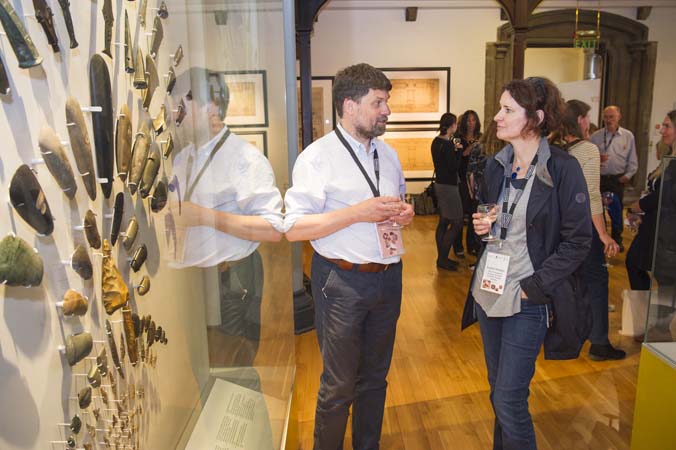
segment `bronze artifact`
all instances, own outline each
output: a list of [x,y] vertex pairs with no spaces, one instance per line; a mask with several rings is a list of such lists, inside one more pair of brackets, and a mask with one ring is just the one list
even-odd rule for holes
[[50,235],[54,230],[53,220],[50,209],[43,191],[34,173],[25,163],[18,168],[12,178],[10,185],[10,200],[14,208],[21,217],[33,228],[42,235]]
[[124,208],[124,192],[118,192],[115,199],[113,219],[111,230],[110,240],[112,247],[116,244],[120,231],[122,220]]
[[92,210],[87,210],[84,220],[84,230],[86,238],[90,246],[95,249],[101,249],[101,238],[98,229],[95,214]]
[[144,341],[142,338],[138,338],[138,343],[137,343],[139,350],[141,362],[145,362],[145,354],[146,356],[145,349]]
[[132,42],[129,23],[128,14],[125,9],[125,73],[134,73],[134,68],[133,51]]
[[112,58],[111,47],[114,20],[113,13],[112,0],[104,0],[102,9],[102,13],[104,20],[105,31],[104,38],[104,48],[103,53]]
[[163,331],[162,327],[160,326],[158,326],[155,331],[155,340],[156,342],[160,341]]
[[131,309],[128,307],[122,308],[124,330],[125,334],[125,339],[127,346],[127,352],[132,366],[136,365],[138,361],[138,349],[136,343],[136,337],[134,327],[134,322],[132,316]]
[[92,450],[93,448],[92,443],[90,442],[86,443],[82,443],[84,450]]
[[78,245],[72,255],[71,260],[71,265],[74,271],[85,280],[91,279],[93,275],[93,267],[90,258],[86,249],[83,245]]
[[165,206],[167,202],[168,195],[168,191],[167,186],[163,180],[160,180],[157,184],[152,195],[150,205],[152,211],[156,213],[162,210]]
[[91,404],[92,396],[92,391],[91,387],[87,386],[79,391],[77,396],[78,398],[78,404],[81,409],[85,409]]
[[73,366],[91,353],[93,345],[92,335],[88,332],[81,332],[67,337],[65,353],[67,360],[70,366]]
[[82,423],[81,419],[80,418],[76,413],[71,420],[69,427],[72,432],[76,434],[78,434],[81,429]]
[[108,241],[104,239],[103,244],[102,281],[102,296],[105,310],[109,316],[118,309],[122,307],[127,303],[129,296],[127,287],[115,263],[111,254],[111,247]]
[[132,247],[137,235],[138,231],[138,224],[136,219],[133,216],[129,221],[126,229],[125,234],[122,239],[123,246],[128,252]]
[[157,142],[153,142],[151,145],[147,160],[144,167],[143,173],[139,187],[139,193],[142,198],[147,198],[159,171],[161,163],[161,156],[158,143]]
[[77,291],[72,289],[68,289],[64,295],[63,299],[63,303],[62,307],[64,316],[70,316],[74,315],[81,316],[85,314],[88,310],[88,301],[82,294]]
[[125,342],[124,333],[121,333],[120,336],[120,359],[123,361],[126,355],[126,347]]
[[12,235],[7,235],[0,242],[0,282],[12,286],[21,286],[28,287],[40,285],[43,275],[43,262],[41,258],[33,248],[29,244],[19,237]]
[[[142,324],[143,332],[147,332],[149,328],[151,320],[151,315],[145,315],[142,320]],[[143,279],[148,279],[148,277],[144,275]]]
[[157,13],[158,16],[163,19],[167,19],[169,14],[167,6],[165,2],[166,1],[162,1],[158,10]]
[[145,244],[142,244],[138,247],[137,247],[132,258],[130,265],[134,272],[137,272],[145,261],[147,257],[147,249]]
[[179,45],[174,53],[172,57],[173,66],[176,67],[179,65],[182,60],[183,56],[183,52],[182,45]]
[[[87,432],[92,440],[95,439],[96,435],[96,426],[92,425],[88,424],[90,423],[85,423],[87,431]],[[84,444],[86,448],[86,446],[88,444]]]
[[143,55],[141,49],[137,47],[134,69],[133,86],[137,89],[147,89],[147,78],[144,64],[144,60]]
[[[97,364],[98,369],[102,377],[106,377],[108,374],[108,367],[107,356],[105,347],[102,347],[99,352],[96,358]],[[111,376],[112,378],[112,373]]]
[[145,29],[146,25],[147,0],[140,0],[140,3],[138,9],[138,17],[140,25]]
[[47,4],[45,0],[33,0],[33,4],[35,9],[35,17],[42,27],[47,37],[48,42],[55,53],[60,52],[57,35],[54,27],[53,14],[52,10]]
[[183,98],[181,98],[180,102],[177,108],[176,116],[175,121],[177,127],[180,126],[186,115],[186,106]]
[[78,43],[76,39],[72,20],[72,16],[70,10],[70,5],[69,0],[58,0],[63,14],[69,36],[70,40],[70,48],[73,49],[78,47]]
[[76,447],[76,441],[74,437],[75,436],[70,435],[67,439],[67,445],[69,449],[75,449]]
[[93,388],[97,388],[100,387],[102,379],[101,374],[99,371],[98,367],[94,365],[93,364],[87,375],[87,378],[90,384]]
[[146,78],[146,82],[147,86],[143,94],[143,108],[147,111],[151,103],[152,98],[156,91],[159,87],[159,78],[156,66],[154,61],[150,55],[146,55],[145,72]]
[[167,94],[171,94],[175,85],[176,81],[176,75],[173,67],[170,67],[169,71],[167,74],[166,90]]
[[0,57],[0,95],[9,95],[11,91],[7,74],[6,69],[2,60]]
[[142,323],[140,318],[137,313],[132,313],[132,320],[134,327],[134,335],[138,337],[142,332]]
[[91,146],[83,114],[79,103],[73,97],[69,97],[66,102],[66,119],[72,150],[75,157],[77,167],[86,189],[89,197],[93,202],[96,198],[96,183]]
[[118,176],[124,182],[126,179],[128,174],[131,157],[132,133],[131,114],[126,104],[123,104],[117,119],[116,132],[116,161]]
[[39,54],[23,23],[20,20],[14,8],[9,0],[0,0],[0,20],[6,33],[19,64],[19,68],[29,68],[41,64],[42,58]]
[[106,62],[98,53],[90,58],[90,94],[92,105],[102,107],[102,112],[92,114],[92,120],[96,153],[97,171],[99,177],[106,178],[108,182],[102,183],[102,190],[106,198],[110,197],[112,191],[114,156],[113,123],[113,114],[110,76]]
[[[100,408],[97,407],[92,410],[92,412],[94,416],[96,421],[98,421],[100,417]],[[89,387],[87,388],[91,390],[91,388]]]
[[124,378],[124,373],[121,365],[116,343],[114,339],[111,323],[106,319],[105,325],[108,342],[111,352],[111,357],[114,365],[120,375],[123,380]]
[[148,125],[146,121],[143,121],[140,129],[136,134],[132,152],[132,159],[128,185],[131,194],[135,194],[139,183],[140,183],[148,156],[150,141]]
[[162,330],[160,341],[163,345],[166,345],[168,343],[168,339],[166,337],[166,331],[164,330]]
[[169,157],[173,150],[174,146],[173,140],[173,136],[171,132],[166,132],[164,138],[165,139],[160,140],[160,142],[162,149],[163,156],[166,160]]
[[48,126],[43,126],[40,132],[38,142],[43,159],[48,169],[66,196],[70,199],[74,198],[77,190],[77,186],[75,180],[72,168],[65,151],[58,137],[52,128]]
[[100,392],[102,402],[107,406],[109,403],[108,393],[105,389],[101,389]]
[[150,55],[154,60],[157,55],[161,42],[163,38],[163,28],[162,23],[159,17],[155,17],[153,25],[151,41],[150,48]]
[[[165,105],[161,103],[157,116],[153,119],[152,126],[157,136],[164,131],[166,127],[166,112]],[[173,146],[173,141],[172,144]]]

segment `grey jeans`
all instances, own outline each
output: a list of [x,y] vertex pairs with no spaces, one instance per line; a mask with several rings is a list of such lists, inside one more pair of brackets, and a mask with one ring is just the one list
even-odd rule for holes
[[352,404],[352,443],[355,450],[378,450],[382,424],[387,384],[386,377],[390,367],[397,323],[400,312],[402,288],[402,263],[391,265],[384,272],[364,273],[356,270],[346,271],[315,253],[312,264],[312,291],[315,303],[315,318],[317,333],[323,364],[315,416],[314,450],[335,450],[342,449],[349,409]]

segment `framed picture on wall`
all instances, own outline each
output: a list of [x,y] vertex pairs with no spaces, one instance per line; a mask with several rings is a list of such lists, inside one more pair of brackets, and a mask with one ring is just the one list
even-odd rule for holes
[[229,94],[229,101],[225,121],[226,125],[233,127],[268,127],[267,93],[266,70],[247,70],[245,71],[233,71],[215,72],[221,77],[228,88]]
[[388,123],[395,124],[436,124],[443,113],[448,112],[450,101],[450,67],[431,67],[427,68],[385,68],[381,69],[393,84],[388,103],[391,111]]
[[267,130],[250,130],[246,129],[244,130],[233,130],[233,133],[240,137],[251,144],[263,153],[268,158],[267,139]]
[[[312,78],[312,140],[314,141],[333,130],[336,119],[335,109],[333,105],[332,89],[334,76],[316,76]],[[300,80],[297,78],[297,95],[298,113],[299,135],[299,145],[302,145],[302,120],[301,109],[300,86]]]
[[388,126],[387,131],[380,138],[397,151],[404,175],[407,181],[417,181],[428,180],[432,178],[434,171],[434,167],[431,152],[431,144],[438,132],[436,128],[422,127],[408,128],[404,127],[400,128],[392,127]]

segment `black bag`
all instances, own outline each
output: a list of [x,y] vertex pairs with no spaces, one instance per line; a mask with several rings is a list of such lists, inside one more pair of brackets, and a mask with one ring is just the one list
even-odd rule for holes
[[432,180],[428,186],[424,189],[422,193],[416,196],[414,202],[414,210],[416,215],[429,215],[437,213],[437,200],[434,186],[436,181]]

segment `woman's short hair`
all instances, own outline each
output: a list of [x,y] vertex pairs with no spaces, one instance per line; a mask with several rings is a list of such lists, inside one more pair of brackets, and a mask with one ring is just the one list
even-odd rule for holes
[[450,128],[457,123],[457,116],[452,113],[444,113],[441,117],[439,123],[439,130],[441,134],[446,134],[449,128]]
[[337,116],[342,117],[343,113],[343,104],[345,99],[350,99],[357,102],[368,93],[370,89],[389,91],[392,89],[392,84],[382,71],[365,63],[361,63],[355,65],[349,66],[339,71],[334,78],[333,90],[333,95]]
[[[526,135],[534,133],[540,136],[546,136],[551,132],[559,129],[564,111],[564,105],[560,91],[549,79],[541,77],[530,77],[523,80],[513,80],[509,82],[504,86],[503,91],[508,91],[512,97],[525,111],[527,122],[522,131],[522,135]],[[541,122],[537,114],[538,109],[544,112],[544,117]]]
[[579,139],[584,139],[585,137],[579,126],[578,117],[586,117],[591,108],[587,103],[574,99],[566,102],[565,104],[565,108],[561,123],[561,137],[569,136],[573,136]]

